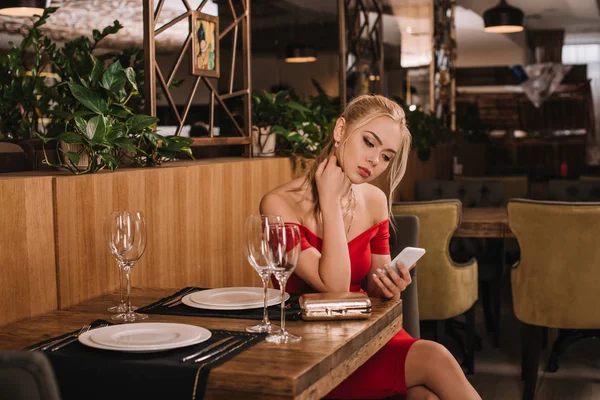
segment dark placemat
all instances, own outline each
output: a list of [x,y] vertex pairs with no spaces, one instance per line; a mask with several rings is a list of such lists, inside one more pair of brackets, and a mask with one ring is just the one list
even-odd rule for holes
[[[192,287],[186,287],[175,293],[149,305],[143,307],[137,310],[137,312],[152,314],[177,315],[191,316],[248,319],[262,320],[263,316],[263,308],[250,309],[244,310],[210,310],[191,307],[181,303],[168,307],[183,297],[196,291],[207,290],[206,288]],[[289,300],[286,303],[286,320],[298,320],[302,319],[298,295],[291,295]],[[279,321],[281,307],[278,305],[268,307],[269,318],[274,322]]]
[[[199,344],[171,350],[145,353],[132,353],[97,349],[88,347],[76,341],[56,351],[44,351],[53,365],[63,400],[78,399],[172,399],[202,399],[205,391],[211,369],[220,365],[264,339],[267,335],[223,330],[211,330],[211,338]],[[201,363],[196,363],[192,361],[182,362],[182,358],[197,352],[231,335],[240,341],[218,354]],[[39,343],[26,349],[38,349],[58,338],[67,336],[79,331],[75,331]],[[96,319],[91,325],[93,329],[110,322]]]

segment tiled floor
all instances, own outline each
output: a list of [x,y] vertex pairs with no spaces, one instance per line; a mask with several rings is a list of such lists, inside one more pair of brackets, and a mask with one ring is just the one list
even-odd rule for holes
[[[475,353],[475,374],[468,378],[484,400],[521,399],[523,384],[520,378],[520,354],[521,348],[520,323],[514,316],[510,302],[509,285],[507,281],[506,286],[505,304],[502,311],[501,346],[497,349],[492,346],[491,335],[486,333],[483,323],[483,315],[480,304],[477,308],[476,330],[483,340],[483,350]],[[600,340],[589,339],[573,344],[561,358],[559,362],[560,369],[554,373],[543,371],[557,332],[550,330],[549,335],[548,348],[542,352],[535,400],[600,400]],[[445,344],[456,354],[453,342],[449,338]]]

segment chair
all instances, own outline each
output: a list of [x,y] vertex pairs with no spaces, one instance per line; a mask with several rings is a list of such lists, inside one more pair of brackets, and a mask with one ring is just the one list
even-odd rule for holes
[[504,205],[506,205],[511,198],[527,198],[529,193],[529,187],[528,178],[526,175],[520,176],[491,176],[471,177],[461,176],[459,175],[454,177],[455,180],[466,182],[502,182],[504,191]]
[[0,400],[60,400],[59,390],[51,364],[43,353],[39,352],[0,350]]
[[548,200],[555,201],[579,202],[600,201],[600,182],[592,180],[550,180],[548,183]]
[[[392,259],[406,247],[417,247],[419,234],[419,221],[417,217],[412,215],[395,215],[394,219],[397,230],[390,229],[390,246]],[[418,298],[417,281],[417,268],[413,268],[410,272],[412,282],[402,294],[403,306],[403,327],[412,337],[417,338],[421,337],[420,336]]]
[[23,149],[22,147],[16,144],[8,142],[0,142],[0,173],[27,171],[32,170],[32,164],[28,155]]
[[427,252],[417,264],[419,278],[418,305],[420,321],[435,321],[438,333],[437,338],[439,342],[446,321],[466,313],[466,335],[465,364],[468,374],[474,373],[474,347],[475,343],[474,320],[474,306],[477,300],[478,282],[477,262],[473,259],[467,263],[459,264],[453,261],[449,252],[450,239],[459,225],[462,206],[459,200],[439,200],[437,201],[402,203],[394,204],[392,211],[395,216],[412,215],[418,217],[419,225],[419,246],[425,248]]
[[[505,244],[503,239],[483,238],[452,238],[450,245],[450,252],[453,259],[459,262],[466,262],[473,257],[477,258],[478,272],[485,323],[487,332],[493,332],[493,339],[495,347],[499,347],[500,336],[501,282],[504,275],[504,264]],[[416,181],[416,196],[418,201],[426,201],[442,199],[458,199],[466,207],[500,207],[506,199],[503,182],[485,179],[477,180],[466,178],[465,180],[447,181]]]
[[549,363],[557,363],[558,356],[574,340],[568,338],[564,330],[576,330],[578,337],[600,334],[600,314],[597,310],[600,284],[600,248],[597,242],[600,223],[600,203],[573,203],[512,199],[508,205],[508,219],[511,230],[515,234],[521,248],[521,261],[513,269],[511,273],[513,304],[515,316],[523,323],[522,375],[525,381],[523,399],[533,399],[536,387],[541,338],[544,327],[560,329],[560,335],[553,347]]

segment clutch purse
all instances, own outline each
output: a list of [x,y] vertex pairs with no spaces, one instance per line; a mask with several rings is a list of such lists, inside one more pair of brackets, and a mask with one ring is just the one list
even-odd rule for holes
[[315,293],[305,294],[300,297],[299,302],[302,312],[302,318],[305,320],[336,320],[359,319],[367,319],[371,314],[371,301],[365,293],[357,292],[347,292],[345,293]]

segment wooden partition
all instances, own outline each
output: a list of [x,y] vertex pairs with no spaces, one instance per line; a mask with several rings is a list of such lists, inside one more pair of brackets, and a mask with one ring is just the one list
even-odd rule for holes
[[1,237],[0,242],[0,325],[47,312],[57,308],[57,297],[52,186],[52,177],[34,177],[25,179],[0,179],[0,203],[2,207],[0,218]]
[[258,212],[259,201],[263,194],[291,178],[290,162],[287,158],[226,159],[204,163],[187,163],[161,168],[125,170],[115,172],[82,176],[56,177],[56,229],[59,293],[59,307],[64,308],[118,288],[118,271],[114,260],[110,254],[103,233],[103,219],[109,212],[120,210],[140,210],[145,213],[148,227],[148,239],[146,253],[132,271],[132,285],[143,287],[180,287],[190,285],[210,287],[260,285],[258,274],[248,265],[243,253],[243,230],[245,219],[249,214]]
[[[116,263],[109,251],[103,231],[104,218],[110,212],[120,210],[141,210],[147,215],[148,239],[146,252],[132,273],[132,285],[143,287],[180,287],[190,285],[212,287],[260,285],[258,276],[245,259],[243,252],[243,227],[247,215],[257,213],[260,199],[264,193],[298,175],[299,171],[293,172],[289,158],[236,158],[170,163],[159,168],[137,169],[123,169],[79,176],[54,172],[46,176],[36,176],[36,172],[0,176],[0,199],[4,207],[0,221],[0,229],[2,233],[0,283],[0,325],[58,308],[66,308],[85,300],[117,289],[119,285]],[[447,148],[435,148],[428,162],[420,161],[413,150],[405,178],[398,191],[399,200],[414,199],[414,182],[418,179],[449,179],[452,151]]]

